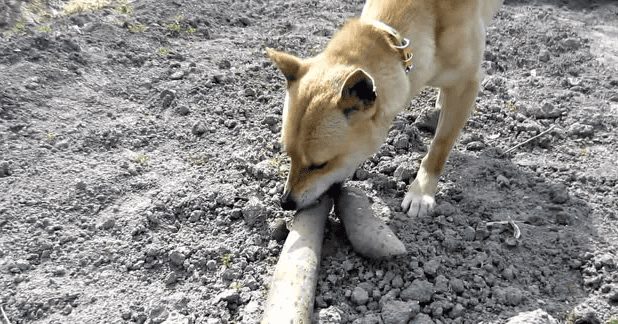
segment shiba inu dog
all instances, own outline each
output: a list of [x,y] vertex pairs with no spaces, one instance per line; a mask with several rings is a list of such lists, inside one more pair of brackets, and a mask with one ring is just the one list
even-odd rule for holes
[[410,216],[426,215],[435,205],[434,199],[438,180],[450,152],[473,108],[482,76],[481,63],[485,45],[485,28],[503,0],[368,0],[359,18],[352,19],[337,33],[323,52],[316,57],[305,59],[270,49],[267,54],[286,79],[286,95],[283,114],[281,141],[284,149],[291,158],[291,165],[281,202],[282,208],[289,210],[307,207],[334,184],[339,183],[351,176],[362,162],[376,152],[386,137],[393,119],[426,85],[440,88],[437,106],[441,111],[436,133],[427,154],[423,159],[415,179],[410,185],[401,205],[404,211]]

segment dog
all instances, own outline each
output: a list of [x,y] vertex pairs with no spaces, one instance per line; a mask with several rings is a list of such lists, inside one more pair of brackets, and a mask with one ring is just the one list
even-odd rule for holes
[[335,35],[323,52],[315,57],[304,59],[268,48],[267,55],[286,78],[286,93],[282,120],[281,145],[292,160],[284,191],[281,197],[281,207],[287,211],[309,207],[334,184],[339,184],[352,175],[361,163],[376,152],[386,137],[395,115],[406,108],[412,99],[427,85],[440,88],[436,106],[441,111],[435,135],[417,173],[401,204],[403,211],[412,217],[427,215],[434,207],[438,181],[448,156],[472,111],[483,74],[481,64],[485,46],[485,30],[493,15],[502,4],[502,0],[367,0],[360,17],[351,19]]

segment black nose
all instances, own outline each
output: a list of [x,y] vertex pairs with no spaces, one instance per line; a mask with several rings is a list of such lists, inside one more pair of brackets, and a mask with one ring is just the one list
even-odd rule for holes
[[288,193],[284,193],[281,197],[281,205],[282,209],[287,210],[295,210],[296,208],[296,204],[292,198],[291,197],[291,192],[286,192]]

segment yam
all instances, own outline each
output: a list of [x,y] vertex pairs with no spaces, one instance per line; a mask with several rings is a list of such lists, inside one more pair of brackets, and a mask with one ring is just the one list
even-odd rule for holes
[[327,196],[323,196],[315,206],[297,212],[276,266],[261,323],[268,324],[283,323],[287,324],[310,323],[313,310],[324,232],[325,221],[332,208],[332,200]]
[[370,203],[367,197],[360,189],[349,187],[341,187],[340,190],[333,191],[331,194],[335,202],[335,213],[340,219],[344,227],[346,234],[354,249],[359,254],[372,259],[383,259],[406,254],[407,252],[403,243],[399,240],[388,226],[381,220],[373,215],[373,211]]

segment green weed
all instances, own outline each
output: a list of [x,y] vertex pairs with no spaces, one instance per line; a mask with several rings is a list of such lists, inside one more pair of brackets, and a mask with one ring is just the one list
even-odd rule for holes
[[169,48],[160,48],[157,52],[159,55],[164,56],[169,54],[170,52]]
[[606,324],[618,324],[618,316],[616,315],[615,315],[611,317]]
[[46,137],[48,142],[52,142],[56,139],[57,135],[51,132],[50,132],[46,134]]
[[25,32],[25,26],[23,22],[17,22],[13,28],[13,31],[16,33],[20,33]]
[[137,23],[139,24],[131,25],[129,27],[129,32],[135,33],[138,32],[143,32],[147,30],[147,26],[141,23]]
[[105,0],[75,0],[70,4],[64,7],[64,14],[68,16],[75,14],[79,14],[92,11],[97,11],[109,6],[109,1]]
[[189,34],[194,34],[197,30],[197,29],[192,27],[188,27],[186,31]]
[[131,161],[137,164],[144,165],[151,159],[147,156],[142,154],[139,154]]
[[38,26],[37,27],[37,31],[42,32],[46,32],[48,33],[52,31],[52,27],[49,25],[40,25]]
[[177,22],[175,22],[168,26],[168,28],[169,30],[179,32],[181,29],[180,24]]
[[225,267],[230,268],[232,263],[231,264],[232,255],[228,253],[221,256],[220,257],[222,264]]
[[508,101],[504,103],[504,105],[505,109],[511,112],[515,112],[519,111],[521,107],[516,105],[516,104],[510,101]]
[[124,14],[129,15],[133,13],[133,9],[132,6],[124,1],[123,0],[116,8],[116,12],[120,14]]

